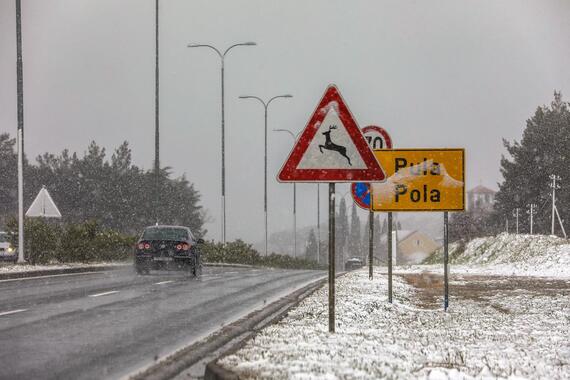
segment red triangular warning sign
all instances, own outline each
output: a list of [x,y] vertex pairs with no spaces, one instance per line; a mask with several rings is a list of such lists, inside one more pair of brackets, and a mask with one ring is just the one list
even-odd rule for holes
[[385,180],[385,174],[373,154],[361,131],[335,85],[330,85],[326,90],[324,95],[298,140],[278,175],[278,181],[283,182],[376,182]]

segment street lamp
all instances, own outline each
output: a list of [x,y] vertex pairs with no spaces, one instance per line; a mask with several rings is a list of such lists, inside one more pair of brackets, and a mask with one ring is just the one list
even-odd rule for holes
[[255,46],[256,42],[246,42],[244,43],[239,43],[232,45],[226,49],[223,53],[214,46],[206,44],[188,44],[187,47],[192,48],[205,47],[214,50],[220,58],[221,62],[221,189],[221,206],[222,210],[221,225],[222,242],[225,246],[226,240],[226,213],[225,190],[225,110],[224,106],[225,100],[224,77],[224,67],[225,57],[230,50],[238,46]]
[[[296,183],[293,183],[293,206],[294,228],[294,257],[298,256],[297,255],[297,242],[296,221]],[[272,131],[279,132],[285,132],[289,134],[293,139],[294,143],[296,140],[296,135],[291,131],[287,129],[275,129]]]
[[260,98],[256,96],[250,96],[246,95],[238,97],[241,99],[255,99],[259,101],[264,107],[264,118],[265,122],[264,127],[264,139],[265,143],[264,152],[264,202],[265,224],[265,255],[268,256],[268,223],[267,200],[267,131],[268,109],[269,106],[272,101],[279,98],[292,98],[292,95],[287,94],[275,96],[265,102]]

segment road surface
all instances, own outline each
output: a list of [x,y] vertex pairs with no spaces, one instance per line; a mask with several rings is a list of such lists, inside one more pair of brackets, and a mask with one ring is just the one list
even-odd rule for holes
[[179,272],[155,272],[147,276],[136,275],[131,267],[118,270],[83,274],[63,275],[26,279],[0,280],[0,379],[7,379],[68,379],[121,378],[189,343],[197,340],[257,308],[324,275],[324,272],[222,267],[205,268],[201,279],[194,279]]

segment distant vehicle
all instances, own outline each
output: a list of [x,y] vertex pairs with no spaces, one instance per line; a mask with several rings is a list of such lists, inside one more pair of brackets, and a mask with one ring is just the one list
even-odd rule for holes
[[158,225],[145,228],[135,247],[134,263],[137,273],[142,274],[148,274],[151,269],[159,270],[164,269],[179,269],[184,270],[190,273],[195,277],[201,275],[202,267],[200,245],[205,242],[201,239],[196,239],[189,228],[182,226],[176,226]]
[[348,271],[361,268],[362,266],[363,268],[363,263],[362,259],[355,257],[352,258],[346,261],[345,266],[345,270]]
[[0,261],[10,261],[15,263],[18,258],[18,253],[16,248],[12,246],[9,240],[9,236],[7,232],[0,231]]

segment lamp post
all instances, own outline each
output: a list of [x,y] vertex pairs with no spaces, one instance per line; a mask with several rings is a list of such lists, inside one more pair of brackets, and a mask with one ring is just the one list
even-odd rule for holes
[[227,48],[223,53],[214,46],[206,44],[188,44],[187,47],[192,48],[205,47],[214,50],[220,58],[221,64],[221,207],[222,211],[221,220],[221,230],[222,244],[226,244],[226,212],[225,189],[225,110],[224,106],[225,100],[224,70],[225,62],[225,58],[228,52],[232,49],[239,46],[255,46],[256,42],[246,42],[244,43],[240,43],[234,44]]
[[23,71],[22,48],[21,12],[21,0],[16,0],[16,20],[17,76],[17,106],[18,160],[18,263],[25,263],[24,246],[24,236],[23,185],[24,187],[23,172],[24,142],[24,109],[23,86]]
[[292,95],[288,94],[271,97],[267,102],[256,96],[251,96],[247,95],[239,96],[240,99],[256,99],[263,105],[264,109],[264,203],[265,225],[265,256],[269,255],[268,254],[268,225],[267,196],[267,128],[268,112],[268,108],[272,101],[279,98],[292,98]]
[[[294,257],[297,257],[297,243],[296,222],[296,183],[293,183],[293,211],[294,233]],[[291,131],[287,129],[274,129],[275,132],[285,132],[289,134],[293,139],[293,142],[297,141],[296,140],[296,135]]]
[[154,205],[156,223],[159,224],[160,187],[159,170],[160,172],[159,149],[159,0],[155,0],[155,157],[154,164],[155,186],[155,207]]

